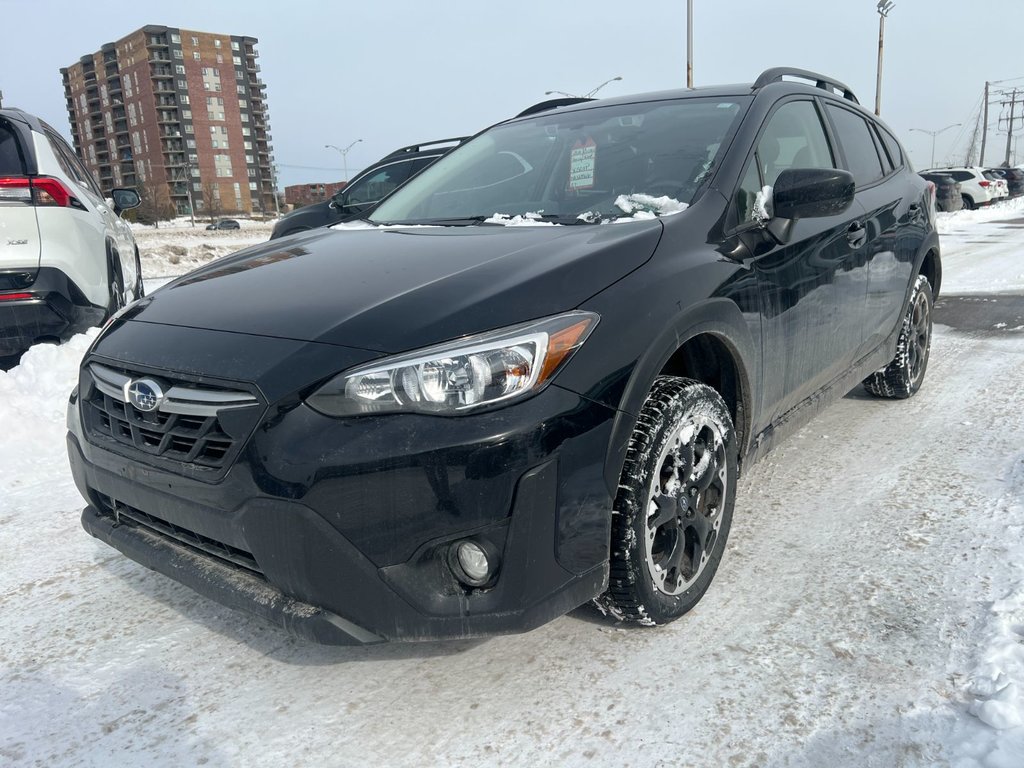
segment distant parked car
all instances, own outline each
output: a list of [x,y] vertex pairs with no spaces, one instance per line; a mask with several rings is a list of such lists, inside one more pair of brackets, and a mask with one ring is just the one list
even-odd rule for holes
[[1007,181],[1003,175],[994,171],[988,170],[983,170],[983,174],[991,183],[995,190],[995,196],[996,200],[1005,199],[1009,197],[1009,189]]
[[972,209],[989,204],[1000,198],[997,186],[988,178],[984,175],[984,168],[961,166],[954,167],[930,169],[921,173],[941,173],[951,175],[961,186],[961,195],[964,208]]
[[953,212],[961,210],[964,206],[961,194],[961,186],[949,173],[921,172],[920,176],[936,185],[936,207],[938,211],[947,212]]
[[119,217],[121,211],[139,206],[141,200],[135,189],[113,189],[111,199],[105,199],[93,176],[58,133],[39,118],[17,109],[1,109],[0,114],[0,322],[0,356],[17,355],[39,340],[61,338],[102,322],[122,306],[142,296],[143,290],[138,252],[130,227]]
[[1006,180],[1008,187],[1009,197],[1016,197],[1024,195],[1024,171],[1017,168],[1012,168],[1001,167],[997,168],[987,168],[986,172],[992,173]]
[[240,225],[238,221],[230,219],[223,219],[210,224],[205,229],[209,231],[214,230],[236,230],[240,229]]
[[452,138],[403,147],[390,153],[361,172],[342,189],[328,200],[301,207],[284,216],[275,224],[271,235],[272,239],[319,227],[340,223],[356,217],[367,211],[385,196],[458,145],[465,138]]

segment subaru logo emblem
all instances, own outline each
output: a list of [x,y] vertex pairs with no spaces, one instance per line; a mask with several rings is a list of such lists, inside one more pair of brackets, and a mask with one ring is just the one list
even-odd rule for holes
[[125,386],[126,401],[140,411],[149,412],[156,410],[164,400],[164,392],[158,383],[152,379],[146,378],[129,381]]

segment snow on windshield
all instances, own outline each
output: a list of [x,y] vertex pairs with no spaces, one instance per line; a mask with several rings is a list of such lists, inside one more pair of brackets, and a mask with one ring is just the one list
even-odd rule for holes
[[633,220],[653,219],[659,216],[666,216],[679,213],[689,208],[688,204],[667,196],[656,197],[645,194],[630,194],[617,197],[614,204],[627,215],[617,217],[614,221],[619,222]]

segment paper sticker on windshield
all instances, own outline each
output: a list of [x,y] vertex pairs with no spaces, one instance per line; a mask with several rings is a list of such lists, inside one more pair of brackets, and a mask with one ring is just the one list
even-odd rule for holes
[[588,137],[585,142],[576,141],[571,151],[569,189],[574,190],[588,189],[593,188],[594,182],[596,151],[596,145],[593,139]]

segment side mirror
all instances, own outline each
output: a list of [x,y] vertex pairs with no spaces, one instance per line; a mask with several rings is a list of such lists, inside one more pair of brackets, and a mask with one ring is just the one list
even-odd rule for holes
[[345,206],[345,200],[346,196],[343,188],[330,197],[330,207],[335,209],[340,210]]
[[115,213],[119,215],[123,211],[135,208],[141,205],[141,198],[137,190],[130,188],[115,188],[111,192]]
[[854,201],[855,181],[849,172],[837,169],[788,169],[779,174],[772,191],[772,213],[775,218],[791,220],[832,216],[845,212]]

